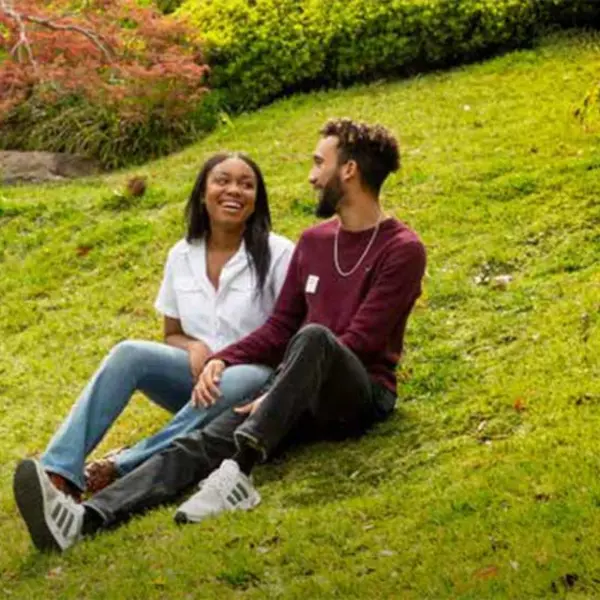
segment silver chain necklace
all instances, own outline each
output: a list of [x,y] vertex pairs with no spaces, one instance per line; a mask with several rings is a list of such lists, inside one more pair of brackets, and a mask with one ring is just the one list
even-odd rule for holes
[[343,277],[347,277],[353,274],[358,268],[365,258],[374,242],[380,227],[381,217],[377,222],[370,240],[362,254],[353,268],[345,272],[341,268],[339,262],[338,240],[341,227],[341,222],[336,232],[334,242],[334,265],[339,275]]

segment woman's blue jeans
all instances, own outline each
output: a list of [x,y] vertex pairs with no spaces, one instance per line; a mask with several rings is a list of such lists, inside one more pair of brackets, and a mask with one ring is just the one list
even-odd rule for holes
[[221,398],[210,408],[195,408],[190,402],[194,381],[190,370],[188,352],[161,343],[142,341],[125,341],[115,346],[104,360],[77,400],[70,413],[53,438],[40,461],[46,470],[62,475],[81,489],[85,489],[84,467],[86,458],[102,439],[109,428],[123,410],[136,390],[141,391],[154,402],[175,415],[171,421],[157,433],[118,454],[116,458],[116,468],[121,475],[128,473],[156,452],[169,446],[174,439],[207,424],[229,407],[241,404],[259,391],[264,386],[272,372],[271,368],[260,365],[240,365],[226,369],[220,382]]

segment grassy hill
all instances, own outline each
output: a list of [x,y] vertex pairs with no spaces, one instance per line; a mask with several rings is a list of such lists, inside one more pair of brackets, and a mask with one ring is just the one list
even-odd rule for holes
[[[115,195],[133,171],[67,185],[0,189],[0,593],[10,598],[462,598],[591,598],[600,596],[600,185],[600,152],[597,135],[583,131],[571,113],[600,71],[599,35],[571,33],[545,39],[534,49],[512,53],[480,65],[399,82],[296,97],[235,120],[187,151],[134,171],[149,177],[149,193],[135,204]],[[163,508],[59,556],[40,556],[33,551],[12,499],[11,477],[17,459],[40,452],[103,355],[121,338],[160,338],[160,322],[152,307],[168,247],[183,234],[182,208],[203,157],[219,148],[247,150],[266,171],[276,230],[293,238],[313,221],[307,175],[318,128],[328,116],[347,116],[384,123],[400,133],[404,170],[385,187],[384,207],[419,231],[429,250],[426,290],[410,323],[398,408],[394,418],[357,443],[321,444],[294,452],[285,463],[263,466],[255,472],[264,502],[254,513],[224,516],[195,527],[176,528],[172,508]],[[152,433],[168,416],[139,397],[126,412],[98,452]],[[493,282],[499,274],[513,277],[506,287]]]

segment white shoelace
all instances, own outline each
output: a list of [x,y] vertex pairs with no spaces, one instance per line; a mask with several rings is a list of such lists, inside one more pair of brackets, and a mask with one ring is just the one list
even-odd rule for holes
[[225,470],[219,469],[211,473],[204,481],[200,483],[201,489],[212,489],[218,492],[222,495],[228,494],[235,484],[237,479],[236,474],[229,468]]

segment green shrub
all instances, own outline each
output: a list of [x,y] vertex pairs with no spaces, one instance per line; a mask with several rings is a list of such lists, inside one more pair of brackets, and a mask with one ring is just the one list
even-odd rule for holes
[[74,153],[95,158],[107,169],[116,168],[131,164],[138,164],[173,152],[197,139],[201,134],[214,128],[217,121],[219,109],[218,93],[208,93],[203,96],[202,102],[192,105],[187,113],[175,119],[159,107],[151,112],[141,112],[141,118],[123,119],[118,106],[114,107],[92,102],[83,96],[64,96],[54,103],[48,103],[45,98],[34,96],[11,110],[0,125],[0,148],[22,150],[39,150]]
[[314,18],[318,13],[319,0],[224,0],[191,0],[184,4],[178,14],[183,14],[191,25],[195,26],[204,45],[204,52],[211,56],[208,60],[212,70],[211,87],[222,89],[229,109],[255,108],[285,91],[293,91],[305,82],[321,79],[327,50],[322,41],[328,30],[322,30]]
[[254,108],[286,93],[318,87],[344,85],[356,81],[371,80],[379,77],[414,72],[474,60],[498,51],[528,44],[543,27],[551,24],[570,25],[598,18],[600,3],[578,0],[334,0],[326,2],[318,0],[186,0],[179,11],[195,25],[205,45],[208,61],[212,68],[212,86],[223,90],[229,110],[237,111]]

